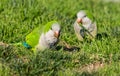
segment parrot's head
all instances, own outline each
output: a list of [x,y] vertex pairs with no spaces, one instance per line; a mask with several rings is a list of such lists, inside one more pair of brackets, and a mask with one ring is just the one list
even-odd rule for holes
[[[91,18],[92,19],[92,16],[90,12],[87,12],[87,11],[83,10],[80,11],[77,13],[77,20],[76,21],[77,21],[77,23],[81,23],[85,25],[91,23],[91,20],[89,18]],[[88,17],[90,17],[88,18]]]
[[61,29],[59,24],[56,22],[57,23],[53,23],[51,29],[54,33],[54,35],[57,39],[59,37],[60,33],[60,29]]
[[52,22],[48,22],[45,26],[44,29],[44,33],[47,33],[48,31],[52,31],[54,36],[57,38],[59,37],[60,33],[60,28],[61,30],[60,26],[57,21],[50,21]]
[[77,23],[82,23],[82,20],[86,17],[86,13],[82,10],[78,12],[77,15]]

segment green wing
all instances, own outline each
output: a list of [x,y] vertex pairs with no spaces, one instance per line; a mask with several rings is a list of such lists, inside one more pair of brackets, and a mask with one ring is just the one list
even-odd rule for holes
[[38,44],[41,33],[41,30],[40,29],[42,28],[38,27],[34,29],[31,33],[26,36],[26,43],[28,44],[33,48]]
[[48,22],[44,27],[43,32],[45,33],[49,31],[52,25],[53,24],[58,22],[56,21],[50,21],[52,22]]
[[34,29],[31,33],[26,36],[26,43],[24,44],[27,48],[29,46],[33,48],[38,44],[40,36],[43,30],[44,33],[48,32],[51,27],[53,23],[57,23],[57,21],[50,21],[52,22],[48,22],[44,27],[40,27],[40,26]]

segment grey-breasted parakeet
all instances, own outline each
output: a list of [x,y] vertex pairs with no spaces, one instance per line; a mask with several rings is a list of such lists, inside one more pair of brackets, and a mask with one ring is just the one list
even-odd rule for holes
[[55,46],[54,45],[57,43],[60,33],[60,28],[61,30],[60,26],[57,21],[50,21],[52,22],[48,22],[47,24],[42,27],[38,27],[34,29],[31,33],[26,36],[26,40],[25,43],[23,43],[24,46],[28,48],[30,48],[35,51],[38,50],[36,51],[43,50],[50,48]]
[[83,41],[84,38],[94,39],[96,37],[97,33],[97,29],[96,22],[93,23],[94,18],[90,12],[83,10],[79,11],[77,14],[77,18],[73,26],[74,26],[75,33],[79,40],[82,41]]

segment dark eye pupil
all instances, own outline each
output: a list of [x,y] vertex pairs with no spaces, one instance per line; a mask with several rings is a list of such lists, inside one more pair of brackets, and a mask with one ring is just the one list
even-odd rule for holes
[[87,15],[83,16],[86,17],[86,16]]
[[52,26],[50,29],[52,30]]

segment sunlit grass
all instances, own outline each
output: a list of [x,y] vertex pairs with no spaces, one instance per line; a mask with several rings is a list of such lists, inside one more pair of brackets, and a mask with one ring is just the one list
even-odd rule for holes
[[[0,69],[0,76],[10,76],[8,75],[14,76],[12,75],[20,76],[18,75],[25,76],[78,76],[118,76],[120,75],[119,71],[120,71],[120,39],[120,17],[119,12],[120,14],[120,9],[119,7],[120,3],[107,2],[92,0],[39,0],[1,0],[0,3],[0,41],[1,41],[8,44],[21,42],[24,41],[26,35],[32,31],[32,30],[38,26],[43,26],[48,22],[52,20],[57,20],[60,24],[62,28],[61,33],[60,39],[60,43],[58,43],[58,46],[65,46],[64,41],[67,45],[71,46],[75,46],[81,48],[77,51],[76,51],[68,52],[70,51],[65,51],[64,48],[59,48],[59,50],[48,50],[41,52],[40,52],[35,56],[31,50],[27,49],[22,46],[12,46],[12,45],[6,48],[1,46],[0,47],[0,67],[2,67],[2,69]],[[95,18],[98,28],[98,35],[96,39],[94,41],[90,42],[86,41],[82,42],[79,41],[74,33],[73,24],[76,18],[76,13],[82,9],[90,10]],[[82,69],[77,70],[79,69],[77,68],[82,68],[83,66],[95,63],[100,62],[105,65],[97,71],[91,73],[82,71]]]

